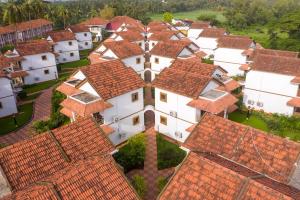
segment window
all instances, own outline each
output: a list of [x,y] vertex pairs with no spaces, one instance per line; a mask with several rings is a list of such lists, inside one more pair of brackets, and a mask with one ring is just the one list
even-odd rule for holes
[[152,44],[152,47],[156,46],[155,45],[154,41]]
[[88,46],[88,42],[85,42],[85,45]]
[[0,102],[0,109],[4,108],[3,107],[2,102]]
[[44,70],[44,74],[49,74],[49,70],[47,69],[48,70]]
[[132,99],[132,102],[134,102],[138,100],[138,92],[134,93],[131,95]]
[[257,102],[257,106],[259,107],[263,107],[263,102]]
[[136,64],[140,64],[141,62],[141,58],[136,58]]
[[163,116],[160,116],[160,123],[164,125],[167,125],[167,118]]
[[162,93],[161,91],[160,96],[160,101],[165,102],[167,102],[167,94],[166,93]]
[[84,36],[87,37],[87,33],[84,33]]
[[74,53],[70,53],[70,57],[73,57],[74,55]]
[[155,58],[155,63],[158,64],[159,64],[159,58]]
[[140,48],[142,45],[142,43],[139,43]]
[[73,41],[69,41],[69,46],[72,46],[73,43],[71,42]]
[[47,56],[45,55],[43,55],[42,58],[42,60],[47,60]]
[[254,101],[253,100],[249,100],[246,102],[250,105],[254,105]]
[[140,123],[140,121],[139,116],[135,116],[137,117],[134,117],[132,121],[133,121],[133,125],[136,125]]

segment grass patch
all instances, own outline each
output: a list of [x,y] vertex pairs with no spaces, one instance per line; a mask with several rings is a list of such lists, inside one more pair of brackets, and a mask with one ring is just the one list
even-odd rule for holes
[[18,109],[19,113],[16,115],[16,119],[18,124],[18,127],[15,126],[14,121],[12,116],[7,117],[3,118],[0,118],[1,129],[0,130],[0,135],[4,135],[15,130],[20,127],[29,122],[32,116],[33,110],[33,103],[28,103],[30,104],[25,104],[18,107]]
[[144,198],[146,191],[146,187],[145,178],[142,176],[136,175],[133,177],[132,184],[133,186],[140,197],[140,198],[144,199]]
[[186,152],[184,150],[180,149],[178,145],[172,143],[164,139],[162,135],[158,134],[157,134],[156,138],[157,144],[157,160],[158,168],[159,170],[177,166],[179,164],[180,164],[185,157],[186,156]]
[[145,153],[146,148],[145,139],[145,134],[144,136],[143,132],[132,137],[128,140],[127,144],[120,148],[118,152],[113,155],[113,156],[117,163],[118,163],[124,168],[124,172],[126,173],[133,169],[143,169],[144,165]]
[[86,59],[90,53],[92,51],[89,49],[85,49],[87,50],[82,50],[79,52],[80,56],[81,61],[82,59]]
[[63,71],[64,68],[78,68],[84,66],[89,65],[89,60],[86,58],[82,59],[77,61],[65,63],[59,64],[58,67],[60,70],[61,71]]
[[[226,22],[226,18],[225,17],[221,11],[208,10],[204,9],[199,9],[197,10],[185,12],[181,12],[173,13],[174,18],[185,19],[197,20],[197,16],[198,17],[201,15],[216,15],[216,19],[220,22],[222,23]],[[159,13],[161,14],[151,14],[149,17],[153,20],[163,20],[163,13]]]
[[158,177],[156,182],[159,193],[161,192],[168,182],[168,179],[164,177],[160,176]]
[[26,85],[23,87],[24,91],[28,94],[38,92],[49,88],[54,85],[59,81],[55,79],[53,80],[52,80],[40,83],[30,85]]
[[23,101],[29,101],[34,100],[39,97],[41,93],[40,92],[38,93],[34,93],[36,94],[29,95],[23,98],[20,99]]

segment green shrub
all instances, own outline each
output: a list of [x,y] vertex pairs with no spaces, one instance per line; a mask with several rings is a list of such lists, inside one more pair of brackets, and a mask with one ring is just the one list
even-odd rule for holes
[[25,99],[27,96],[27,92],[23,90],[22,91],[18,93],[18,97],[21,99]]
[[159,193],[161,192],[168,182],[169,181],[165,178],[160,176],[161,177],[158,177],[156,184],[157,182],[157,186]]
[[145,180],[143,176],[136,175],[133,177],[132,184],[133,186],[137,192],[139,196],[143,199],[145,195],[146,191],[146,185]]
[[145,135],[143,134],[139,134],[129,139],[126,145],[120,148],[118,152],[114,154],[114,157],[116,161],[117,162],[124,168],[124,172],[126,173],[133,169],[143,169],[144,165],[145,153],[146,146],[145,148]]
[[4,54],[5,53],[9,50],[11,50],[11,52],[14,48],[14,46],[12,45],[5,45],[5,46],[1,48],[1,53]]
[[213,64],[213,60],[212,60],[209,58],[202,58],[202,62],[208,64]]
[[159,170],[177,166],[179,164],[180,164],[185,157],[186,156],[186,152],[183,150],[179,148],[179,146],[168,141],[163,138],[162,135],[158,134],[156,138],[157,144],[157,156],[158,168]]
[[9,145],[2,143],[0,143],[0,144],[0,149],[5,147]]
[[220,23],[217,19],[217,15],[214,13],[204,13],[200,14],[197,18],[198,20],[203,21],[208,21],[214,26],[220,25]]

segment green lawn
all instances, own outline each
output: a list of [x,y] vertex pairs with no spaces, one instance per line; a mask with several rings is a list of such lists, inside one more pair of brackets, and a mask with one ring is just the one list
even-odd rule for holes
[[80,59],[84,59],[87,58],[90,53],[91,50],[89,49],[85,49],[87,50],[82,50],[78,53],[80,53]]
[[59,64],[59,67],[58,67],[62,72],[64,68],[76,68],[84,66],[89,65],[89,60],[86,58],[76,61],[67,63]]
[[[225,23],[226,19],[222,12],[218,11],[208,10],[199,9],[197,10],[185,12],[181,12],[173,13],[174,18],[186,19],[197,20],[197,17],[202,14],[216,14],[217,16],[217,20],[223,23],[224,21]],[[163,13],[159,14],[151,14],[150,17],[153,20],[162,20],[163,18]]]
[[29,95],[24,98],[20,99],[23,101],[28,101],[36,99],[41,93],[34,93],[36,94]]
[[31,85],[27,85],[23,87],[24,91],[28,94],[38,92],[49,88],[54,85],[59,81],[57,80],[52,80],[44,82]]
[[160,170],[172,167],[174,167],[181,163],[184,158],[185,158],[186,154],[186,153],[184,150],[180,149],[178,145],[172,143],[163,138],[164,137],[160,134],[157,134],[156,138],[157,144],[157,161],[158,169]]
[[12,117],[8,117],[2,118],[0,120],[1,127],[0,131],[0,135],[4,135],[10,132],[15,130],[25,124],[29,122],[32,116],[33,110],[33,103],[28,103],[30,104],[25,104],[18,107],[19,112],[16,116],[17,124],[18,122],[18,127],[15,126],[14,121]]

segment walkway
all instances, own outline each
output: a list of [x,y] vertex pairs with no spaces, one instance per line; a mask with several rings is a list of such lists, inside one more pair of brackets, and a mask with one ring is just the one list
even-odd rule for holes
[[162,176],[166,178],[172,175],[174,171],[174,168],[171,168],[163,170],[158,170],[157,167],[157,151],[156,134],[156,130],[155,132],[153,125],[152,127],[146,130],[146,154],[144,164],[144,169],[142,170],[134,170],[128,173],[127,175],[131,178],[135,175],[139,175],[144,177],[146,182],[147,190],[144,200],[154,200],[157,198],[158,194],[157,180],[159,176]]
[[51,102],[52,92],[53,88],[51,86],[51,88],[44,90],[41,95],[37,98],[34,104],[34,114],[32,119],[31,122],[20,129],[16,131],[10,133],[6,135],[0,137],[0,143],[3,144],[10,145],[15,143],[26,139],[30,137],[30,136],[33,132],[32,127],[32,125],[34,121],[46,119],[50,117],[51,111]]

